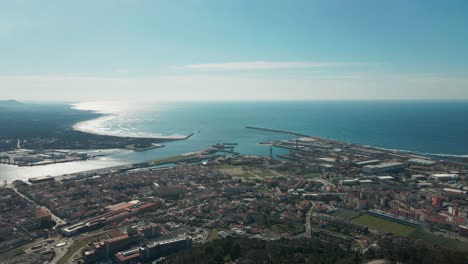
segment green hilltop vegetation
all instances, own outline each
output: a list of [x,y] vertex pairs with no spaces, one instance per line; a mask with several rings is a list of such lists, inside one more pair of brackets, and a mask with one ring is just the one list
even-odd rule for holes
[[360,263],[366,263],[371,260],[376,259],[385,259],[386,263],[424,264],[439,264],[443,263],[460,264],[464,264],[468,263],[468,253],[456,251],[438,247],[432,247],[425,244],[416,243],[412,240],[403,238],[399,240],[392,237],[386,237],[382,238],[378,245],[383,249],[378,252],[370,250],[364,254],[347,249],[344,249],[335,244],[322,242],[317,239],[301,239],[268,241],[241,237],[229,237],[227,238],[215,240],[208,243],[191,248],[166,258],[163,263],[208,263],[212,264],[243,260],[241,263],[330,263],[347,264]]
[[317,240],[305,239],[289,240],[267,241],[255,239],[229,237],[222,239],[213,241],[184,251],[167,258],[164,263],[223,263],[239,259],[250,261],[246,263],[342,263],[340,264],[362,263],[362,258],[358,253],[344,250],[336,245],[322,243]]
[[71,128],[75,123],[99,117],[101,115],[87,111],[79,111],[71,108],[66,104],[47,104],[23,103],[12,100],[0,101],[0,127],[3,127],[0,131],[0,138],[26,138],[45,137],[56,136]]
[[79,122],[96,118],[102,115],[89,111],[81,111],[70,108],[70,105],[63,103],[50,103],[46,104],[32,103],[23,103],[12,100],[0,101],[0,150],[9,150],[16,149],[17,145],[17,139],[22,140],[21,145],[23,148],[34,149],[84,149],[123,148],[127,148],[135,150],[144,149],[155,146],[153,144],[171,141],[167,139],[142,138],[120,137],[94,134],[73,130],[72,126]]

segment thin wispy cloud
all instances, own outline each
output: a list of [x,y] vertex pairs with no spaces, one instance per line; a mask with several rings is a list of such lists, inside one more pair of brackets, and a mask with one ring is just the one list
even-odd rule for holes
[[[411,74],[364,73],[355,75],[333,76],[304,76],[294,77],[278,75],[274,77],[266,76],[240,76],[228,74],[203,74],[189,75],[185,74],[142,78],[113,78],[105,76],[55,75],[0,75],[0,87],[9,87],[0,95],[2,99],[18,98],[25,100],[44,100],[87,101],[99,99],[114,100],[144,100],[153,101],[234,100],[361,100],[384,99],[390,100],[411,99],[468,99],[468,78],[461,76],[427,75]],[[40,91],[39,95],[30,91]]]
[[116,69],[115,72],[115,73],[120,74],[126,74],[134,72],[134,70],[133,69],[125,68],[118,68],[120,69]]
[[201,70],[236,70],[234,71],[243,70],[267,70],[290,69],[318,68],[341,67],[362,65],[366,63],[340,62],[321,62],[299,61],[287,61],[283,62],[273,61],[248,61],[244,62],[231,62],[217,63],[195,64],[191,64],[172,67],[176,69]]

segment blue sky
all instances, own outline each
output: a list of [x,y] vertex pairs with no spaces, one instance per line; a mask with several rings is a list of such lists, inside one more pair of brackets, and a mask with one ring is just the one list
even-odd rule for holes
[[424,0],[418,1],[333,0],[321,1],[230,1],[226,0],[200,1],[115,0],[111,1],[38,1],[0,1],[0,98],[26,100],[116,100],[120,99],[171,100],[260,100],[401,99],[468,99],[468,2],[451,0],[443,1]]

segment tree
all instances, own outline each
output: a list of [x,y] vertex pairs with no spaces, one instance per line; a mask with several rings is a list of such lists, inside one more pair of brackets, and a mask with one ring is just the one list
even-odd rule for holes
[[231,252],[230,253],[231,259],[234,260],[240,258],[241,254],[241,249],[239,244],[237,242],[232,248]]

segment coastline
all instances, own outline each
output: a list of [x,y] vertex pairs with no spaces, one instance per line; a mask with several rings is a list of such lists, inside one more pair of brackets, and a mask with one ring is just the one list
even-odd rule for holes
[[[429,157],[435,157],[444,158],[451,159],[449,158],[458,159],[464,159],[468,158],[468,154],[457,155],[453,154],[437,153],[431,153],[412,150],[397,149],[380,147],[365,144],[349,142],[345,142],[337,140],[321,138],[321,137],[310,135],[292,131],[283,130],[268,128],[252,126],[245,126],[246,129],[256,130],[274,133],[279,133],[292,135],[292,136],[308,138],[315,140],[319,140],[327,142],[331,142],[344,144],[358,146],[367,148],[372,149],[392,152],[408,154],[415,155],[419,155]],[[261,142],[258,144],[263,144],[267,145],[271,143],[267,142]]]
[[[116,112],[108,111],[94,111],[90,109],[69,109],[74,106],[68,102],[61,105],[46,108],[40,105],[30,105],[32,116],[14,112],[8,112],[9,116],[14,116],[15,125],[22,124],[8,135],[8,130],[3,131],[5,139],[13,138],[11,145],[4,144],[4,150],[17,148],[16,139],[27,139],[21,144],[22,148],[35,150],[39,149],[98,150],[118,149],[120,153],[112,154],[90,160],[38,166],[34,166],[34,169],[29,166],[20,167],[0,164],[0,179],[16,179],[21,178],[25,175],[31,176],[56,175],[98,168],[109,167],[121,164],[140,162],[153,158],[160,158],[173,156],[178,154],[192,151],[197,148],[223,141],[228,142],[232,140],[239,143],[239,152],[244,155],[268,156],[268,147],[258,146],[260,142],[275,140],[276,136],[262,133],[257,134],[241,130],[246,125],[244,121],[238,122],[234,118],[236,133],[228,133],[224,130],[220,131],[214,122],[213,133],[207,129],[192,140],[178,143],[152,151],[153,144],[164,144],[172,140],[160,138],[133,138],[95,134],[73,129],[75,125],[106,116],[131,113],[130,122],[139,115],[142,110],[148,111],[141,106],[135,112],[124,105],[124,110],[118,109],[118,105],[112,105]],[[443,154],[453,152],[424,152],[416,150],[410,150],[393,145],[383,147],[375,142],[361,142],[351,143],[386,151],[410,153],[437,159],[456,160],[467,159],[466,152],[451,154]],[[292,131],[299,131],[325,139],[329,139],[327,133],[313,133],[314,129],[302,130],[286,122],[285,125],[277,127],[287,130],[283,132],[300,134]],[[275,121],[271,125],[257,121],[263,119],[254,119],[248,122],[252,125],[275,128]],[[197,129],[198,121],[187,123],[182,130],[188,131]],[[38,118],[50,122],[48,126],[37,124],[31,121]],[[5,128],[14,127],[12,123],[6,122],[11,119],[4,119],[2,124]],[[237,108],[227,114],[230,121],[238,112]],[[146,144],[135,149],[132,145],[139,142]],[[127,126],[123,123],[127,116],[119,122],[126,128],[131,128],[132,123]],[[154,123],[154,131],[158,131],[157,123]],[[186,118],[177,122],[186,122]],[[227,133],[219,136],[215,133]],[[163,131],[174,131],[167,128]],[[188,107],[188,111],[194,110]],[[180,113],[186,116],[188,113]],[[290,138],[296,138],[290,134]],[[169,122],[166,117],[165,122]]]
[[186,135],[182,135],[176,134],[167,136],[151,134],[150,133],[138,135],[134,134],[116,133],[112,133],[100,132],[95,129],[92,129],[93,125],[89,124],[98,123],[94,127],[102,123],[107,122],[111,120],[119,117],[119,114],[113,113],[109,111],[100,111],[97,109],[80,107],[78,102],[78,104],[71,104],[70,108],[77,111],[87,111],[99,115],[98,117],[94,118],[88,120],[80,121],[72,125],[71,129],[85,133],[103,136],[109,136],[125,138],[133,138],[152,139],[170,141],[181,140],[185,140],[191,137],[193,133]]
[[64,163],[69,163],[74,162],[91,160],[97,158],[95,157],[87,157],[89,158],[79,159],[61,160],[55,161],[51,161],[35,163],[27,164],[22,163],[18,164],[14,164],[2,162],[0,162],[0,164],[5,165],[15,166],[20,167],[33,167],[50,165]]
[[104,115],[93,119],[82,121],[76,123],[70,128],[73,130],[85,133],[97,135],[102,136],[108,136],[124,138],[134,138],[147,139],[166,140],[170,141],[175,140],[184,140],[189,138],[194,134],[184,135],[173,135],[169,136],[155,135],[134,135],[112,134],[100,132],[91,129],[87,129],[85,126],[91,122],[102,121],[107,121],[115,116],[111,114],[102,114]]
[[93,128],[93,123],[95,128],[96,127],[103,123],[119,117],[119,114],[108,110],[100,110],[89,106],[85,106],[89,103],[76,103],[70,105],[70,109],[77,111],[85,111],[94,113],[99,116],[94,118],[77,122],[71,126],[71,130],[89,135],[92,135],[109,139],[112,139],[128,141],[145,141],[144,146],[141,146],[142,142],[135,144],[128,144],[123,147],[118,147],[121,149],[126,149],[134,151],[144,151],[164,147],[164,145],[158,143],[182,140],[187,140],[195,134],[193,133],[186,135],[174,135],[166,136],[150,134],[143,134],[139,135],[133,134],[112,133],[100,132]]
[[[86,151],[91,150],[106,150],[110,149],[129,150],[133,152],[140,152],[165,147],[161,143],[188,139],[193,135],[159,136],[114,135],[99,133],[89,130],[83,129],[88,122],[95,122],[95,120],[108,120],[116,115],[107,114],[84,109],[78,109],[72,105],[68,104],[64,104],[62,109],[58,108],[52,110],[57,111],[62,110],[64,114],[65,118],[59,122],[54,120],[53,126],[45,126],[47,131],[40,133],[35,133],[35,128],[31,126],[32,121],[35,117],[26,116],[26,118],[20,115],[21,120],[27,125],[32,127],[23,130],[26,136],[12,134],[13,140],[10,140],[6,135],[0,150],[1,164],[19,167],[47,167],[55,164],[89,160],[96,158],[92,156],[60,160],[42,160],[42,157],[33,159],[28,154],[18,155],[9,152],[25,150],[34,152],[34,155],[39,154],[35,152],[46,152],[49,150],[82,150]],[[35,106],[34,110],[42,110],[41,106]],[[51,111],[49,116],[54,116],[55,112]],[[36,111],[38,115],[43,115],[43,112]],[[19,161],[21,157],[24,161]]]

